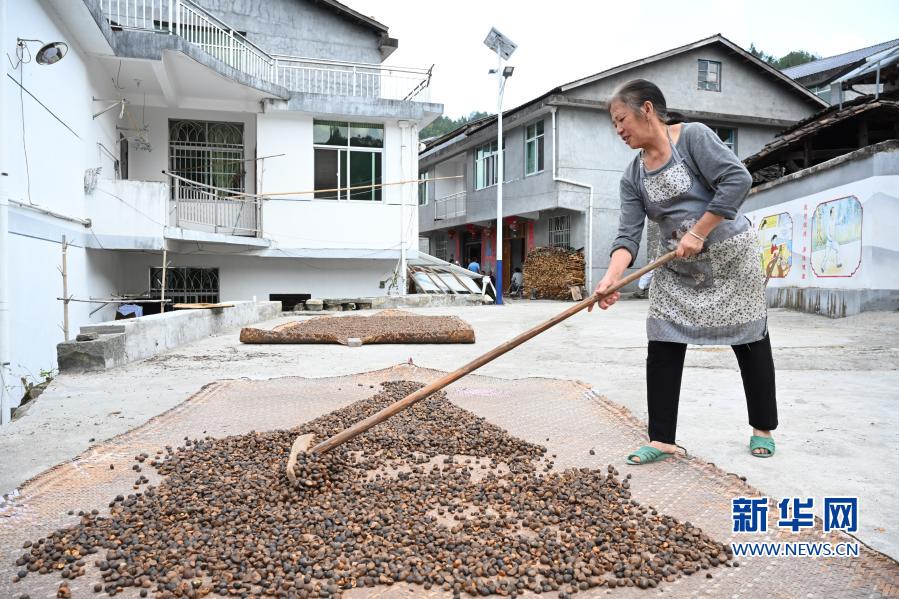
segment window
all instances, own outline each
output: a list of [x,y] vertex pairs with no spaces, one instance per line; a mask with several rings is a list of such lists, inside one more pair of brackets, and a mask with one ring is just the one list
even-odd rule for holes
[[[166,269],[165,298],[172,300],[170,305],[177,303],[219,303],[219,268],[202,268],[172,267]],[[155,299],[160,299],[162,287],[162,275],[163,269],[159,267],[150,267],[150,296]]]
[[381,187],[382,179],[382,156],[384,140],[384,125],[374,124],[315,120],[313,126],[315,199],[380,201],[382,197]]
[[[243,124],[239,123],[175,120],[169,121],[169,167],[171,172],[184,178],[204,184],[240,193],[245,191],[245,173],[243,131]],[[172,186],[172,194],[176,187]]]
[[428,181],[429,177],[427,172],[419,172],[418,197],[418,205],[427,205],[428,201]]
[[718,127],[714,126],[710,128],[715,132],[725,145],[731,149],[736,155],[737,149],[737,129],[726,127]]
[[831,88],[830,84],[825,84],[827,85],[814,86],[809,90],[823,100],[830,103],[831,93]]
[[[477,147],[475,153],[475,189],[481,189],[497,184],[497,164],[498,162],[497,141]],[[503,143],[503,151],[505,151],[505,137]]]
[[441,260],[447,261],[447,238],[437,240],[436,244],[435,253],[435,257]]
[[698,89],[710,91],[721,91],[721,62],[699,59]]
[[542,120],[526,127],[525,160],[526,160],[525,171],[525,176],[544,171],[544,124]]
[[553,247],[570,247],[570,215],[557,216],[550,217],[549,222],[549,245]]

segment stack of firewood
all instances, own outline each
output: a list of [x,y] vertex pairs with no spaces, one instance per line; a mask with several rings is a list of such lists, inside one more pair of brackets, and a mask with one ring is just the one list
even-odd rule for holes
[[537,289],[537,298],[544,299],[572,300],[571,288],[583,286],[585,282],[585,258],[582,252],[553,247],[538,247],[528,253],[523,266],[524,286],[526,294],[530,295],[532,289]]

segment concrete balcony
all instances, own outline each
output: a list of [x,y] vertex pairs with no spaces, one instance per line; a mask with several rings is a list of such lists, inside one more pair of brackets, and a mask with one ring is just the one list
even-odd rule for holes
[[149,32],[177,37],[188,45],[243,75],[246,81],[261,83],[266,92],[284,88],[289,92],[319,94],[380,100],[429,102],[431,69],[399,67],[384,67],[379,64],[351,63],[321,59],[269,54],[232,27],[190,0],[99,0],[101,14],[113,31]]
[[100,179],[87,204],[92,234],[85,236],[89,246],[105,249],[120,249],[158,250],[164,247],[165,239],[264,247],[271,245],[269,240],[261,238],[260,221],[260,199],[256,196],[228,193],[223,196],[220,190],[185,180],[177,181],[170,175],[174,184],[150,181]]

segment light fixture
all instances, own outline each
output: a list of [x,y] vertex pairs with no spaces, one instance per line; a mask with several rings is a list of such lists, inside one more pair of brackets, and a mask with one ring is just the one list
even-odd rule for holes
[[64,42],[58,42],[44,43],[43,41],[35,39],[29,39],[17,38],[17,46],[24,51],[28,42],[35,42],[41,44],[41,47],[36,54],[34,58],[37,63],[41,65],[51,65],[60,61],[66,54],[68,50],[68,45]]
[[503,305],[502,291],[503,287],[503,231],[502,227],[503,209],[503,185],[504,173],[503,162],[504,158],[503,143],[503,122],[502,103],[505,84],[514,71],[514,67],[508,66],[503,66],[503,61],[509,59],[518,46],[494,27],[490,31],[484,41],[485,45],[497,54],[497,67],[489,72],[497,76],[497,137],[496,170],[498,174],[496,184],[496,215],[495,267],[497,284],[495,305]]

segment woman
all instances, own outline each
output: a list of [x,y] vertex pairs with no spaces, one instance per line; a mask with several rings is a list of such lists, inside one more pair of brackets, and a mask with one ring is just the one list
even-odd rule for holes
[[[610,264],[594,293],[601,296],[620,279],[637,255],[646,216],[660,226],[662,251],[676,250],[678,258],[657,270],[652,280],[648,316],[647,393],[650,443],[627,456],[629,464],[644,464],[668,458],[676,451],[675,438],[680,387],[687,344],[732,345],[739,364],[753,433],[750,439],[750,455],[766,459],[774,454],[775,444],[770,432],[777,427],[774,369],[768,333],[764,283],[756,236],[748,220],[738,211],[751,186],[751,177],[739,160],[706,125],[681,122],[674,113],[669,113],[662,92],[651,82],[637,79],[621,85],[613,95],[609,109],[617,133],[629,147],[641,150],[624,172],[620,184],[621,210],[618,235],[612,245]],[[606,310],[621,297],[618,291],[600,299],[599,306]]]

